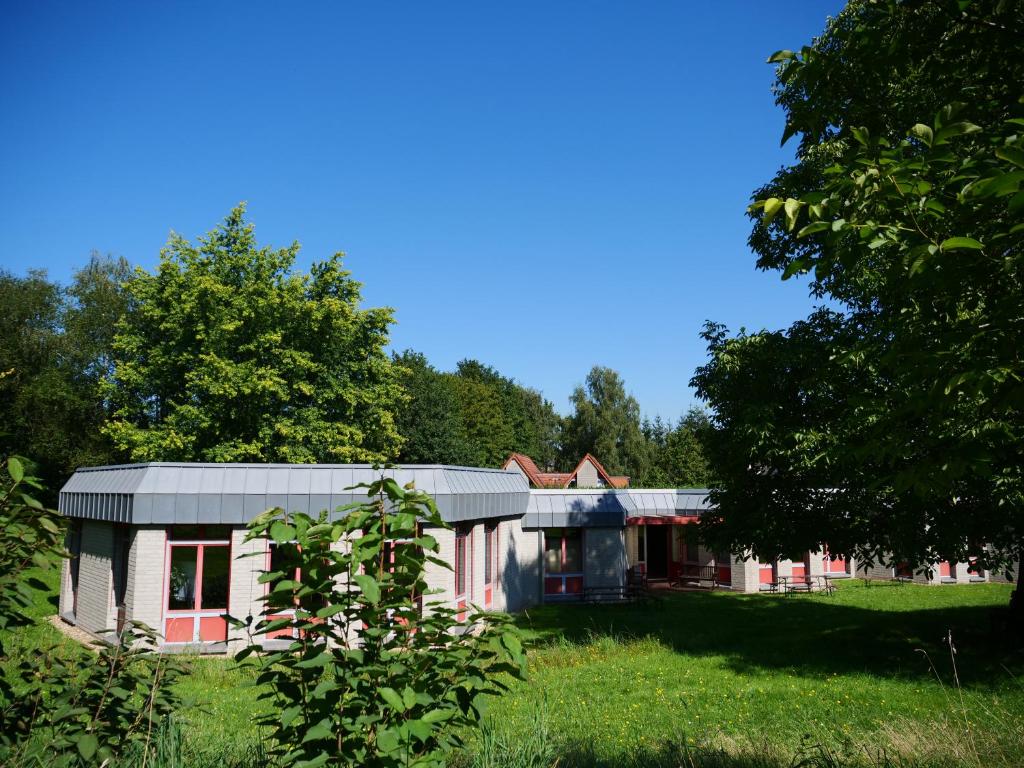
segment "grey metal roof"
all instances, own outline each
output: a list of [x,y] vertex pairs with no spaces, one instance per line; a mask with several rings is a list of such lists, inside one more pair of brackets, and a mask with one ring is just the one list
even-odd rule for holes
[[625,511],[617,491],[606,489],[531,489],[528,508],[522,525],[527,528],[564,527],[622,527],[625,523]]
[[659,517],[696,516],[710,508],[707,489],[623,489],[531,489],[529,504],[523,524],[526,528],[561,527],[622,527],[630,517]]
[[363,489],[350,490],[355,484],[372,482],[383,474],[403,485],[410,482],[433,497],[443,518],[448,522],[498,517],[519,517],[525,513],[529,496],[527,479],[515,471],[434,465],[403,466],[379,471],[368,465],[166,463],[79,468],[60,491],[59,510],[67,516],[134,524],[244,523],[271,507],[314,514],[367,498]]
[[619,492],[623,495],[623,504],[627,511],[627,517],[642,516],[680,516],[697,515],[711,508],[707,489],[627,489]]

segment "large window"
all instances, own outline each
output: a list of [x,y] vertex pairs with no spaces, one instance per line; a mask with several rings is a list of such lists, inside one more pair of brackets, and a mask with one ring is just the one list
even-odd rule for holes
[[579,528],[544,528],[544,588],[546,596],[578,594],[583,592],[583,531]]
[[179,526],[169,531],[165,638],[167,642],[224,641],[227,636],[227,624],[223,617],[228,608],[230,576],[230,529],[226,526]]

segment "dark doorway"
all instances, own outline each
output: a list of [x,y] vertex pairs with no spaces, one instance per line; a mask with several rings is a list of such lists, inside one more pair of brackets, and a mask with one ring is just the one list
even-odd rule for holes
[[646,549],[648,578],[657,579],[663,579],[668,577],[669,532],[672,526],[662,525],[649,525],[644,527],[646,531]]

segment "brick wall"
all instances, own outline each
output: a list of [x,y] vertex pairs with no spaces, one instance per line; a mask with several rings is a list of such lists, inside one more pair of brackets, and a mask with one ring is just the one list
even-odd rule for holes
[[138,526],[133,528],[129,556],[126,598],[127,617],[135,621],[145,624],[159,633],[163,632],[162,620],[164,604],[166,533],[164,528],[155,526]]
[[620,587],[624,585],[626,566],[623,532],[621,528],[595,528],[586,528],[584,535],[584,586],[589,587]]
[[731,570],[731,590],[748,593],[759,591],[759,573],[760,565],[758,561],[752,557],[745,560],[739,556],[734,556]]
[[[228,609],[230,616],[243,620],[252,615],[254,624],[258,619],[262,606],[258,601],[265,591],[266,587],[258,581],[261,572],[267,570],[267,542],[263,539],[255,539],[248,542],[244,541],[247,531],[246,527],[238,527],[231,530],[231,564]],[[228,626],[229,651],[238,651],[248,643],[246,630]],[[263,553],[254,557],[248,555],[253,553]]]
[[499,573],[504,609],[510,612],[516,612],[541,602],[541,531],[536,529],[523,530],[521,518],[508,520],[505,525],[508,535],[500,548]]
[[82,529],[82,550],[80,556],[78,610],[75,622],[85,630],[97,634],[114,627],[112,569],[114,541],[113,525],[105,522],[85,520]]

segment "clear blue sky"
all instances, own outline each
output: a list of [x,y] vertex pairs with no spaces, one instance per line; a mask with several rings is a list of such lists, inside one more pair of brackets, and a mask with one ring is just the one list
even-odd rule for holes
[[473,356],[542,391],[565,413],[571,390],[595,363],[618,369],[646,412],[675,418],[694,401],[687,380],[706,357],[698,333],[705,318],[747,328],[782,327],[811,309],[805,285],[754,271],[744,213],[750,192],[791,157],[791,147],[778,148],[784,118],[772,101],[769,53],[809,42],[841,2],[395,3],[10,3],[0,26],[0,266],[17,274],[38,266],[64,282],[95,248],[151,269],[170,229],[192,238],[212,228],[236,202],[246,200],[262,244],[302,243],[301,267],[341,249],[369,304],[396,307],[393,347],[422,350],[441,369]]

